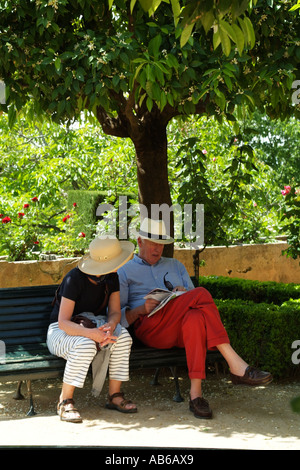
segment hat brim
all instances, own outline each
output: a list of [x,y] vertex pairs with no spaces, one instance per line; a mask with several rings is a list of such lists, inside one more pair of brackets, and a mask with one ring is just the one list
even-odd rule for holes
[[135,247],[133,243],[128,241],[119,241],[123,252],[112,260],[104,261],[95,261],[91,258],[89,254],[82,257],[78,263],[78,268],[86,274],[95,275],[103,275],[112,272],[116,271],[128,261],[132,256]]
[[142,239],[146,239],[151,241],[155,243],[162,244],[169,244],[174,243],[174,239],[170,237],[157,235],[148,233],[141,231],[140,230],[139,235]]

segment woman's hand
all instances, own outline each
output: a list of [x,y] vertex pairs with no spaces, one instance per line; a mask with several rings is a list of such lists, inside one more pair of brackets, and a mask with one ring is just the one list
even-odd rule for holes
[[117,336],[113,336],[113,332],[115,328],[112,329],[112,327],[108,322],[100,327],[91,329],[89,329],[89,333],[90,333],[89,337],[92,339],[102,347],[106,346],[108,344],[112,344],[116,342],[117,338]]

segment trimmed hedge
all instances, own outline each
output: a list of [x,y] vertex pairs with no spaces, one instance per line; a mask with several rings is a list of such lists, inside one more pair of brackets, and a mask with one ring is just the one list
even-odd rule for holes
[[205,287],[215,299],[237,299],[250,300],[257,303],[263,302],[268,303],[273,303],[277,305],[281,305],[284,302],[291,299],[300,299],[300,284],[290,284],[267,281],[263,282],[252,280],[248,280],[237,278],[231,278],[219,276],[203,276],[199,278],[199,286]]
[[240,279],[236,279],[213,276],[199,278],[199,285],[206,288],[211,294],[214,299],[225,327],[228,333],[232,345],[239,355],[252,365],[271,372],[277,378],[282,378],[299,374],[300,370],[300,365],[293,364],[292,359],[293,352],[292,343],[296,340],[300,340],[300,285],[271,282],[263,282]]
[[299,366],[292,363],[291,357],[294,351],[291,344],[296,340],[300,339],[300,303],[295,301],[290,301],[280,306],[275,304],[259,303],[237,299],[221,300],[217,298],[216,303],[219,310],[221,318],[228,333],[232,345],[237,352],[246,360],[253,365],[271,372],[275,377],[280,378],[297,374],[300,371]]

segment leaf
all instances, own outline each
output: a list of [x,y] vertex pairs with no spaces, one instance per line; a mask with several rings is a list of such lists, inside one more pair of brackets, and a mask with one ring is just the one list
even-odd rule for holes
[[148,50],[150,54],[151,55],[152,55],[156,58],[157,58],[159,54],[159,50],[162,42],[162,38],[160,34],[159,34],[152,39],[151,39],[148,45]]
[[171,2],[172,8],[174,19],[175,27],[178,23],[180,12],[180,5],[179,0],[170,0]]
[[230,39],[227,34],[224,30],[220,28],[220,37],[222,49],[223,51],[226,56],[230,56],[229,55],[231,51],[231,43]]
[[244,21],[245,22],[248,34],[249,41],[250,45],[250,48],[253,48],[255,44],[255,34],[253,26],[249,18],[245,16]]
[[235,32],[231,25],[225,21],[224,20],[220,20],[219,24],[220,26],[221,31],[222,31],[228,35],[231,40],[235,43],[236,43],[236,37]]
[[233,24],[232,27],[235,33],[236,39],[236,45],[240,56],[242,55],[244,48],[244,43],[245,43],[244,39],[244,35],[242,31],[237,24]]
[[215,21],[215,17],[211,9],[209,11],[202,14],[201,18],[201,22],[203,26],[206,33],[208,33],[208,32],[213,25],[214,21]]
[[180,46],[182,47],[186,44],[190,37],[194,26],[194,24],[190,24],[190,25],[185,26],[181,34],[180,41]]

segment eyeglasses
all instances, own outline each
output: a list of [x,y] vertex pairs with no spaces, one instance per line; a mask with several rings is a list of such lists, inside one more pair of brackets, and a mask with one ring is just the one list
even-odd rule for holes
[[164,276],[163,280],[164,282],[165,287],[169,290],[171,291],[173,290],[173,286],[171,282],[165,279],[165,278],[168,273],[168,271]]

